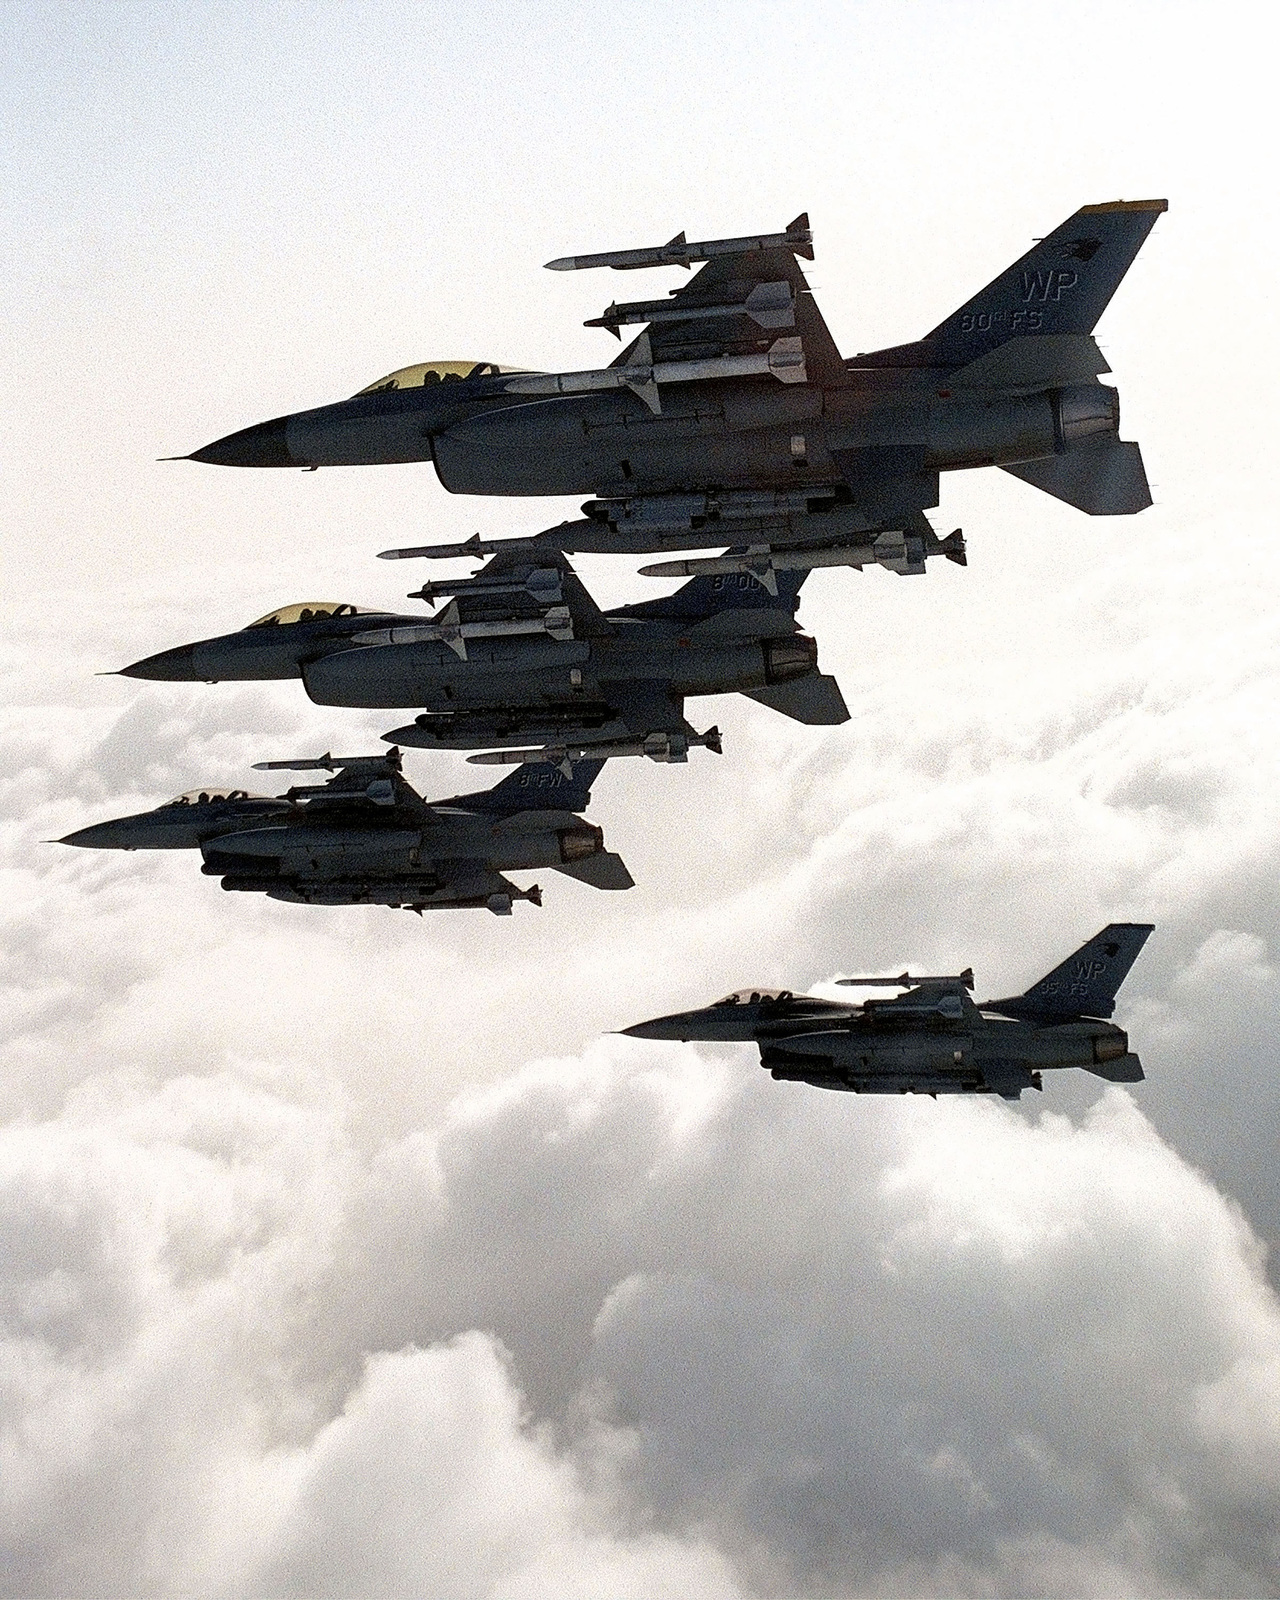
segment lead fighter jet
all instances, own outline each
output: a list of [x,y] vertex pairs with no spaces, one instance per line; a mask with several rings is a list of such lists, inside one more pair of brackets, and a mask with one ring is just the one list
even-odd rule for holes
[[152,811],[86,827],[57,842],[79,846],[124,849],[200,849],[205,874],[221,877],[223,889],[261,892],[274,899],[316,905],[380,904],[419,912],[439,908],[481,908],[508,916],[516,899],[542,905],[538,886],[520,890],[503,873],[547,866],[599,889],[620,890],[634,885],[621,858],[605,849],[602,831],[581,817],[603,761],[581,762],[568,774],[548,764],[523,766],[489,790],[428,803],[403,779],[398,749],[371,757],[336,757],[259,763],[257,770],[326,771],[335,775],[320,785],[295,785],[280,797],[255,796],[240,790],[203,789],[184,794]]
[[918,342],[842,358],[798,264],[814,255],[807,214],[796,218],[783,233],[693,243],[680,234],[666,246],[561,258],[547,264],[554,270],[705,265],[667,298],[617,303],[587,323],[620,337],[623,326],[643,329],[606,368],[548,374],[478,362],[427,362],[390,373],[349,399],[256,424],[197,450],[190,459],[229,466],[302,467],[432,461],[446,490],[463,494],[533,496],[587,493],[586,518],[549,531],[566,551],[653,552],[728,545],[746,550],[644,569],[665,575],[884,563],[899,572],[922,572],[929,555],[965,558],[959,535],[940,541],[924,513],[939,503],[939,473],[993,464],[1090,515],[1133,514],[1152,503],[1139,447],[1119,439],[1118,394],[1097,378],[1110,370],[1091,334],[1166,202],[1161,199],[1085,205]]
[[1105,1020],[1114,1013],[1115,995],[1153,928],[1145,924],[1110,924],[1022,995],[974,1004],[973,975],[969,969],[955,977],[900,977],[838,980],[846,985],[898,987],[905,992],[891,998],[845,1003],[761,988],[737,991],[703,1010],[670,1015],[623,1029],[625,1034],[643,1039],[754,1042],[773,1078],[857,1093],[993,1093],[1016,1100],[1025,1088],[1042,1089],[1042,1071],[1076,1066],[1112,1082],[1139,1082],[1145,1075],[1124,1031]]

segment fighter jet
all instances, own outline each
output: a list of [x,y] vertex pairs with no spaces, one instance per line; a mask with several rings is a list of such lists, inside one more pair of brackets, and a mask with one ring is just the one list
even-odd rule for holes
[[481,908],[507,916],[518,899],[542,905],[539,887],[520,889],[503,874],[547,866],[599,889],[626,890],[634,883],[621,858],[605,849],[602,830],[581,818],[603,761],[582,762],[567,773],[547,764],[524,766],[488,790],[428,803],[405,781],[398,749],[369,757],[333,757],[259,763],[255,770],[324,771],[336,774],[325,783],[293,786],[278,798],[210,787],[186,793],[154,810],[82,828],[57,842],[79,846],[122,849],[200,849],[205,875],[219,876],[225,890],[260,892],[276,900],[315,905],[384,905],[418,912],[440,908]]
[[991,1093],[1016,1100],[1025,1088],[1042,1089],[1042,1071],[1077,1066],[1113,1083],[1139,1082],[1145,1075],[1124,1031],[1105,1020],[1114,1013],[1116,993],[1153,928],[1150,924],[1109,925],[1021,995],[974,1004],[972,970],[953,976],[842,979],[845,985],[894,987],[903,993],[851,1004],[762,987],[736,991],[702,1010],[670,1015],[621,1030],[635,1038],[757,1043],[763,1065],[773,1078],[855,1093]]
[[300,677],[311,700],[326,706],[421,709],[415,721],[383,736],[397,744],[457,750],[535,742],[534,759],[548,746],[577,748],[599,755],[643,754],[660,761],[683,761],[693,745],[720,748],[716,729],[698,733],[684,717],[685,697],[738,691],[798,721],[824,726],[847,721],[848,712],[835,680],[818,672],[816,642],[799,631],[795,615],[804,574],[783,573],[768,587],[748,573],[697,577],[668,597],[601,611],[561,552],[536,540],[510,541],[474,577],[425,584],[414,597],[430,600],[453,595],[438,613],[426,620],[325,602],[285,607],[237,632],[162,652],[123,669],[125,676],[173,681]]
[[[608,367],[550,374],[480,362],[426,362],[390,373],[346,400],[253,425],[194,452],[190,459],[226,465],[300,467],[432,461],[445,489],[460,494],[535,496],[587,493],[586,520],[558,529],[565,550],[655,551],[744,545],[757,562],[774,550],[825,565],[866,565],[881,548],[896,571],[918,572],[938,541],[924,512],[939,503],[939,473],[993,465],[1091,515],[1131,514],[1151,504],[1139,447],[1120,440],[1117,390],[1097,380],[1110,370],[1091,333],[1166,203],[1164,199],[1089,204],[1075,213],[919,341],[842,358],[798,263],[814,254],[806,213],[780,233],[693,243],[680,233],[668,245],[561,258],[546,265],[555,270],[704,266],[665,298],[617,303],[586,323],[621,337],[622,326],[643,328]],[[685,565],[676,575],[742,568]]]

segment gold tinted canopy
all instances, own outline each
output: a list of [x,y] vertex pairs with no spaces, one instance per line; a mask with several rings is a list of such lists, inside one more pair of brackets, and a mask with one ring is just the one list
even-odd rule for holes
[[345,603],[318,600],[296,603],[280,608],[247,625],[251,629],[275,624],[286,625],[338,617],[354,616],[373,612],[374,608],[364,608]]
[[530,370],[487,362],[459,361],[430,361],[399,369],[356,392],[361,395],[391,390],[421,387],[436,383],[485,376],[495,376],[525,372]]

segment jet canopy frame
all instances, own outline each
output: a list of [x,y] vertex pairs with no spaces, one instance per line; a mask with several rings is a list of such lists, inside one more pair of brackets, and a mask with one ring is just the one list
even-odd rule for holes
[[437,383],[491,376],[495,377],[528,372],[532,369],[484,361],[457,361],[447,360],[417,363],[392,372],[361,389],[353,397],[395,390],[425,387]]

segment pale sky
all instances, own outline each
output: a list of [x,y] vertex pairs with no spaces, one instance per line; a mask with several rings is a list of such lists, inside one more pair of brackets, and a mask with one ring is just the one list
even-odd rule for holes
[[[0,1237],[0,1594],[493,1596],[1258,1595],[1280,1583],[1280,1315],[1265,1256],[1280,1234],[1278,1061],[1280,568],[1272,507],[1277,339],[1272,62],[1253,7],[1157,4],[334,4],[6,5],[0,11],[0,202],[5,248],[3,752],[0,768]],[[397,604],[424,574],[373,560],[388,545],[538,530],[578,504],[451,498],[427,466],[242,473],[158,460],[433,356],[576,370],[612,359],[614,340],[582,325],[620,291],[613,275],[542,272],[555,255],[778,228],[807,208],[817,239],[810,281],[845,353],[916,339],[1082,203],[1161,196],[1170,204],[1098,329],[1157,500],[1137,519],[1089,519],[995,470],[946,477],[936,529],[965,528],[969,568],[814,575],[799,610],[853,713],[840,729],[803,729],[741,698],[691,703],[692,721],[724,729],[725,755],[606,768],[590,809],[638,883],[618,896],[543,873],[544,907],[431,916],[285,906],[221,892],[190,857],[79,853],[38,843],[203,783],[246,784],[254,760],[378,747],[388,714],[324,711],[292,684],[167,686],[93,675],[305,597]],[[1130,1090],[1063,1074],[1018,1105],[841,1097],[769,1080],[752,1049],[639,1044],[610,1031],[753,982],[805,989],[852,971],[974,968],[983,994],[1016,992],[1110,919],[1156,923],[1119,1006],[1148,1076]],[[666,592],[623,558],[581,558],[582,575],[604,603]],[[484,785],[459,756],[408,753],[405,773],[430,797]]]

